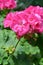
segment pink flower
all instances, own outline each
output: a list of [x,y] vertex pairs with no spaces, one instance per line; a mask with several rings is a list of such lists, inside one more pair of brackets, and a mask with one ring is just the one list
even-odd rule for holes
[[7,28],[5,27],[10,27],[10,29],[14,31],[14,33],[15,31],[18,36],[22,36],[29,33],[43,33],[43,8],[38,6],[30,6],[30,7],[23,11],[12,12],[14,13],[11,12],[7,15],[4,21],[4,27]]
[[29,7],[24,10],[26,12],[24,13],[30,14],[28,20],[29,18],[29,21],[31,24],[32,29],[34,29],[36,33],[37,32],[42,33],[43,31],[43,7],[37,6],[31,6]]
[[14,13],[14,21],[11,27],[10,27],[13,31],[17,33],[18,36],[23,36],[23,35],[28,33],[29,29],[29,24],[27,19],[27,15],[23,12],[18,12]]
[[0,9],[2,10],[4,8],[4,4],[3,0],[0,0]]
[[33,32],[35,31],[39,31],[37,30],[39,29],[42,22],[41,23],[41,18],[36,16],[35,14],[32,14],[28,16],[28,21],[30,24],[31,28]]
[[12,0],[6,0],[4,1],[5,5],[5,8],[12,9],[16,7],[16,1]]
[[43,7],[37,6],[30,6],[24,10],[25,12],[29,14],[31,13],[33,13],[31,14],[36,13],[40,15],[43,15]]
[[8,27],[10,27],[13,21],[14,16],[12,12],[10,12],[6,17],[3,23],[5,28]]
[[12,9],[16,7],[17,5],[15,0],[0,0],[0,9],[2,10],[6,8],[8,9]]
[[6,18],[4,22],[4,27],[7,28],[5,27],[9,27],[15,32],[17,32],[15,33],[19,36],[23,36],[25,33],[26,35],[29,30],[29,24],[27,19],[27,15],[22,11],[21,12],[9,13]]

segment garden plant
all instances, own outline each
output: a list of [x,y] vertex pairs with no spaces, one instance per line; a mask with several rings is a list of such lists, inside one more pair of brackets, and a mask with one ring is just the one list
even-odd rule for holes
[[0,0],[0,65],[43,65],[43,0]]

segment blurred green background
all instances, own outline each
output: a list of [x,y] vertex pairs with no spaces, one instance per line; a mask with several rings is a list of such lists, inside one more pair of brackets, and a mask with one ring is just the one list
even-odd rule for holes
[[43,0],[17,0],[18,4],[18,10],[20,10],[24,9],[29,6],[32,5],[36,5],[43,6]]

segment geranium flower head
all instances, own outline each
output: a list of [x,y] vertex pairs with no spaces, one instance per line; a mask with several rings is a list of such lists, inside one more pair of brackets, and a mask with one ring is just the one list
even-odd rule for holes
[[9,13],[4,21],[4,27],[7,28],[5,27],[9,27],[15,32],[17,32],[15,33],[19,36],[21,36],[25,34],[29,31],[29,24],[27,19],[27,15],[22,11],[21,12]]
[[15,31],[18,36],[22,36],[29,33],[43,33],[43,8],[38,6],[31,6],[25,10],[21,11],[11,12],[7,15],[4,21],[4,27],[7,28],[5,27],[10,27],[10,29],[14,31],[14,33]]
[[14,0],[0,0],[0,9],[2,10],[7,8],[8,9],[12,9],[16,7],[17,5],[16,1]]

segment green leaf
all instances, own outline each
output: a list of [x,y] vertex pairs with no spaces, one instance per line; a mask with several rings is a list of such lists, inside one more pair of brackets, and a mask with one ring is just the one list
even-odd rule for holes
[[3,60],[1,56],[0,57],[0,64],[2,64],[2,60]]
[[8,63],[7,59],[4,59],[3,61],[3,65],[8,65]]
[[3,24],[4,17],[0,16],[0,26],[4,25]]
[[43,65],[43,59],[42,57],[39,63],[41,65]]
[[9,64],[11,65],[15,65],[14,60],[13,61],[12,56],[9,56],[8,59]]

